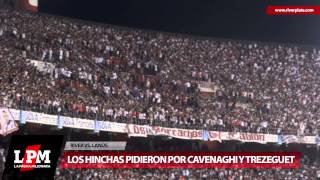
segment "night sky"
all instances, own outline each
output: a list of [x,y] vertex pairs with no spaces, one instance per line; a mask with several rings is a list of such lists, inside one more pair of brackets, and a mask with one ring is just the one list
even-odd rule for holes
[[175,32],[220,38],[247,40],[252,40],[287,43],[293,43],[315,45],[320,46],[320,36],[318,36],[320,29],[320,15],[275,16],[269,16],[265,14],[265,10],[268,5],[320,5],[320,0],[219,0],[40,0],[39,4],[41,12],[82,19],[101,22],[118,25],[145,29],[171,32]]

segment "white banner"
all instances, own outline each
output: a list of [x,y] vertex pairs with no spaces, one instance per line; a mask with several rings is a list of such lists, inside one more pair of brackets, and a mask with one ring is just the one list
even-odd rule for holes
[[150,131],[152,131],[150,126],[141,125],[127,124],[127,133],[129,137],[147,137],[148,135],[149,133],[149,135],[154,134]]
[[50,125],[57,125],[57,116],[53,115],[52,115],[41,113],[26,111],[21,111],[21,113],[19,118],[21,122],[25,122],[41,124]]
[[213,93],[217,91],[217,89],[214,84],[215,83],[203,81],[201,81],[198,83],[198,87],[201,92],[208,93]]
[[29,61],[32,65],[36,67],[36,69],[42,72],[51,73],[54,71],[55,67],[55,65],[51,63],[47,62],[39,61],[35,60],[31,60],[27,59],[27,61]]
[[[305,144],[316,144],[316,140],[315,136],[305,136],[297,138],[295,135],[286,135],[281,138],[277,135],[271,134],[251,133],[233,132],[224,132],[212,131],[196,130],[186,129],[170,128],[157,126],[139,125],[120,123],[111,122],[107,121],[98,121],[90,120],[86,119],[74,118],[63,116],[58,117],[58,116],[41,113],[26,111],[22,111],[14,109],[10,109],[10,115],[12,115],[12,119],[19,121],[22,123],[28,122],[29,123],[34,123],[64,127],[92,130],[120,133],[127,133],[129,137],[147,137],[148,135],[157,136],[166,136],[181,139],[191,140],[220,141],[225,140],[227,141],[231,140],[235,140],[243,142],[253,142],[265,144],[266,143],[277,143],[280,141],[288,142],[290,141]],[[298,140],[291,140],[292,138]],[[1,112],[4,109],[0,109]]]
[[253,142],[260,143],[264,144],[270,142],[270,143],[274,143],[278,142],[278,136],[276,135],[267,134],[251,133],[233,132],[221,132],[220,135],[222,140],[235,140],[243,142]]
[[[166,136],[175,138],[179,139],[194,140],[203,140],[204,138],[203,130],[191,130],[187,129],[169,128],[157,126],[152,127],[144,125],[145,126],[141,125],[128,124],[127,127],[127,132],[130,137],[147,137],[148,135],[159,136]],[[208,131],[207,135],[209,140],[211,141],[218,140],[216,141],[221,141],[220,136],[220,132],[216,131]]]
[[315,144],[316,140],[316,136],[304,136],[300,138],[300,143],[303,144]]
[[6,136],[7,135],[13,132],[18,130],[19,129],[17,124],[14,120],[14,118],[9,109],[2,108],[4,109],[0,109],[0,135]]
[[316,142],[316,137],[314,136],[304,136],[288,135],[279,135],[278,138],[278,143],[281,144],[283,143],[288,144],[292,143],[307,144],[315,144]]
[[127,133],[127,124],[123,123],[119,123],[106,121],[97,121],[98,123],[99,130],[102,131],[112,132],[121,133]]

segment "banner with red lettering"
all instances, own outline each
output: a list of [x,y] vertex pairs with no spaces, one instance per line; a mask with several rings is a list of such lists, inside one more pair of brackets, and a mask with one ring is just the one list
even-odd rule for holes
[[221,132],[220,135],[221,139],[224,140],[235,140],[243,142],[253,142],[260,143],[264,144],[270,142],[277,142],[277,137],[274,135],[265,134],[253,133],[232,132]]
[[[148,135],[159,136],[166,136],[175,138],[179,139],[194,140],[203,140],[203,130],[193,130],[187,129],[169,128],[157,126],[152,126],[154,127],[141,125],[128,124],[127,127],[127,133],[129,137],[147,137]],[[221,141],[220,134],[220,132],[216,131],[208,131],[208,139],[211,141]]]
[[[8,109],[4,115],[9,114],[12,116],[12,120],[14,120],[22,122],[42,124],[57,126],[61,125],[63,127],[92,130],[99,129],[99,131],[113,132],[120,133],[126,133],[130,136],[135,137],[160,136],[165,136],[172,137],[180,139],[195,140],[212,141],[222,141],[235,140],[243,142],[252,142],[265,144],[266,143],[278,143],[278,135],[274,134],[249,133],[237,132],[225,132],[201,130],[189,129],[168,128],[166,127],[143,125],[136,125],[132,124],[118,123],[106,121],[95,121],[88,119],[84,119],[60,116],[58,121],[58,116],[35,112],[27,111],[22,111],[15,109]],[[17,129],[16,124],[11,121],[5,121],[6,118],[2,118],[1,112],[4,109],[0,108],[0,134],[4,134],[4,128],[6,132],[11,132]],[[303,136],[295,143],[312,144],[316,144],[316,136]]]
[[151,127],[146,125],[141,125],[127,124],[127,133],[129,137],[147,137],[150,132],[148,134],[148,131],[151,131]]

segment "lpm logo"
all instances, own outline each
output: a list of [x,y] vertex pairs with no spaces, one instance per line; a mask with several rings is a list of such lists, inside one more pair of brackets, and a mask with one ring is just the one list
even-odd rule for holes
[[21,160],[20,158],[21,154],[21,150],[14,150],[15,157],[14,162],[14,168],[20,168],[20,172],[30,171],[34,169],[35,168],[51,168],[50,163],[51,163],[50,156],[51,150],[40,150],[41,144],[36,144],[38,145],[27,146],[26,150],[25,151],[24,156]]
[[35,180],[46,179],[53,179],[57,165],[60,154],[62,144],[63,140],[63,136],[57,135],[40,135],[42,136],[34,135],[19,135],[17,136],[12,136],[10,146],[7,157],[6,164],[3,176],[3,180],[10,179],[31,179]]

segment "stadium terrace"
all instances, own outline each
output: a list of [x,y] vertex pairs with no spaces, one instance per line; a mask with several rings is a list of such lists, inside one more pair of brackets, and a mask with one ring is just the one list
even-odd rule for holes
[[57,18],[51,16],[30,14],[21,12],[0,10],[0,50],[1,64],[0,99],[2,106],[25,110],[76,117],[155,126],[228,131],[317,135],[319,128],[319,112],[320,96],[318,85],[320,80],[318,75],[320,51],[316,48],[271,44],[217,40],[205,40],[188,37],[101,25],[93,25],[89,23]]

